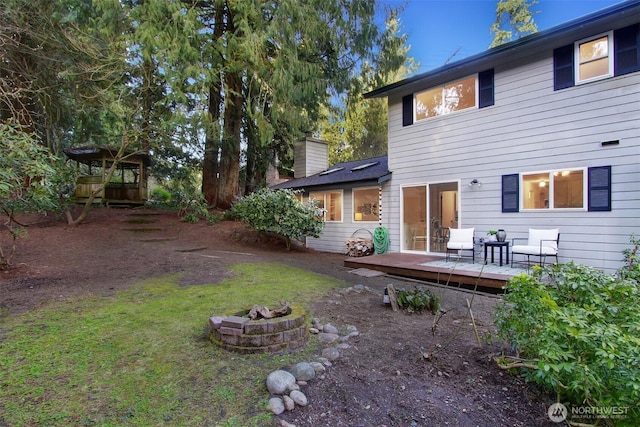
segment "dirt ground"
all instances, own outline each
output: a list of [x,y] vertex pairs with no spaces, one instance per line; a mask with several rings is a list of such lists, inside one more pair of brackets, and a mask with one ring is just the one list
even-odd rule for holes
[[[447,311],[432,333],[434,316],[393,311],[382,303],[383,288],[388,284],[407,289],[426,284],[395,277],[384,276],[368,278],[354,274],[343,266],[344,255],[313,252],[300,247],[288,252],[280,240],[261,236],[239,224],[231,222],[189,224],[181,222],[175,213],[142,209],[101,208],[93,210],[85,223],[76,228],[70,228],[59,217],[27,217],[29,238],[19,240],[11,271],[0,273],[0,307],[15,314],[35,309],[49,302],[88,294],[107,296],[140,280],[173,272],[183,272],[182,282],[185,286],[219,281],[230,275],[229,265],[244,262],[278,262],[345,280],[345,289],[316,302],[312,315],[339,328],[354,325],[361,332],[328,371],[325,379],[312,381],[303,390],[309,399],[309,405],[273,418],[275,426],[280,418],[297,426],[551,426],[546,410],[554,399],[516,376],[498,369],[492,359],[501,349],[492,327],[492,312],[500,297],[435,286],[429,286],[442,300],[442,308]],[[476,340],[466,302],[471,302],[481,341]],[[358,283],[372,290],[354,291],[352,287]]]

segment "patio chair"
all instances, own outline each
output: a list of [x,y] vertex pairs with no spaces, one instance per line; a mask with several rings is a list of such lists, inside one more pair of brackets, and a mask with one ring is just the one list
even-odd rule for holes
[[[513,268],[514,259],[514,255],[523,255],[527,257],[527,269],[529,268],[530,262],[530,257],[534,256],[539,258],[539,265],[543,266],[548,256],[556,258],[556,263],[558,263],[558,251],[560,234],[558,229],[529,229],[529,233],[528,238],[512,238],[512,250],[511,265]],[[526,240],[527,244],[516,244],[516,240]]]
[[412,249],[415,250],[417,249],[426,250],[425,244],[427,240],[426,231],[423,226],[423,228],[415,228],[411,229],[412,239]]
[[446,260],[448,262],[451,252],[456,252],[460,258],[463,251],[471,251],[472,263],[475,263],[474,233],[474,228],[456,229],[458,228],[449,228],[449,239],[447,243]]

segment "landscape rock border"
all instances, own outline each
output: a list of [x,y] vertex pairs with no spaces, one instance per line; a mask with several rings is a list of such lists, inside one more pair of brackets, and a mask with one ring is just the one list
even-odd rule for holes
[[[270,394],[268,405],[269,410],[276,416],[293,410],[298,406],[303,407],[310,403],[301,388],[309,385],[309,381],[317,379],[321,380],[325,378],[326,369],[341,357],[341,351],[350,347],[349,340],[360,335],[358,329],[352,325],[346,326],[342,335],[337,327],[329,323],[323,324],[319,318],[314,317],[309,332],[317,337],[320,342],[326,345],[322,352],[322,356],[311,362],[300,362],[292,367],[280,369],[272,372],[266,378],[266,387]],[[365,291],[377,292],[363,285],[356,285],[341,291],[347,293],[354,291],[359,292]],[[289,423],[285,420],[278,418],[281,427],[296,427]]]

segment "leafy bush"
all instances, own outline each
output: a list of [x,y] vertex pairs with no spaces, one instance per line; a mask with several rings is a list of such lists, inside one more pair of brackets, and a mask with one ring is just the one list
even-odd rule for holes
[[196,223],[203,219],[212,224],[220,220],[220,218],[210,212],[208,204],[202,193],[195,187],[191,181],[185,180],[177,180],[172,182],[168,189],[159,187],[153,190],[151,198],[151,203],[155,208],[172,209],[177,209],[181,222]]
[[209,210],[208,203],[202,194],[199,193],[190,197],[179,197],[179,216],[181,217],[181,221],[191,223],[196,223],[200,221],[200,219],[205,219],[212,224],[220,220],[218,216],[212,214]]
[[166,203],[170,201],[171,199],[171,193],[167,190],[163,188],[158,187],[153,189],[150,196],[151,200],[155,202]]
[[420,289],[416,287],[413,291],[408,291],[404,289],[398,289],[396,292],[397,301],[399,306],[406,309],[410,312],[421,312],[425,310],[429,310],[433,314],[437,313],[440,307],[440,303],[439,298],[430,291],[425,289]]
[[632,248],[623,250],[624,261],[625,265],[620,269],[620,276],[624,278],[628,278],[636,281],[636,282],[640,282],[640,254],[637,253],[640,247],[640,239],[633,234],[630,239],[630,243],[632,244]]
[[0,211],[8,217],[0,232],[0,269],[8,269],[16,248],[16,239],[26,236],[26,231],[16,220],[15,216],[21,213],[30,212],[44,212],[60,210],[60,202],[58,191],[60,175],[53,165],[55,161],[46,148],[41,145],[35,135],[26,133],[14,126],[0,123],[0,185]]
[[532,276],[520,275],[510,281],[503,305],[498,308],[496,320],[499,336],[507,341],[518,354],[518,358],[503,358],[500,363],[507,367],[525,367],[525,377],[557,392],[559,396],[577,405],[600,407],[628,407],[628,419],[639,420],[640,414],[637,404],[640,400],[640,287],[637,281],[617,275],[609,275],[590,267],[569,263],[543,268],[534,268]]
[[296,192],[289,190],[271,190],[264,188],[244,197],[233,205],[231,211],[232,216],[248,224],[257,231],[277,234],[285,239],[288,250],[291,246],[291,239],[301,240],[306,236],[319,237],[324,225],[321,211],[314,200],[304,204],[295,197]]

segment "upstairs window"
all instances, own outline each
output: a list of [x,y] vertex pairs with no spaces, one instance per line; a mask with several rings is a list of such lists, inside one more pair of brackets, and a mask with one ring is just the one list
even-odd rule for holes
[[610,31],[609,33],[590,39],[580,41],[575,44],[575,63],[578,64],[575,77],[578,84],[590,81],[613,76],[613,60],[612,56],[613,46],[612,47],[613,37]]
[[602,34],[555,49],[553,53],[554,81],[554,90],[560,90],[572,87],[576,85],[615,76],[619,76],[640,71],[640,24],[635,24],[614,31]]
[[403,96],[402,101],[402,126],[409,126],[418,121],[437,116],[444,115],[457,111],[473,108],[484,108],[494,105],[494,69],[489,69],[472,76],[437,87],[423,91]]
[[476,92],[477,80],[475,75],[470,77],[447,84],[445,86],[434,88],[421,92],[415,94],[415,115],[416,121],[422,120],[431,117],[449,114],[453,112],[475,107],[477,104]]

